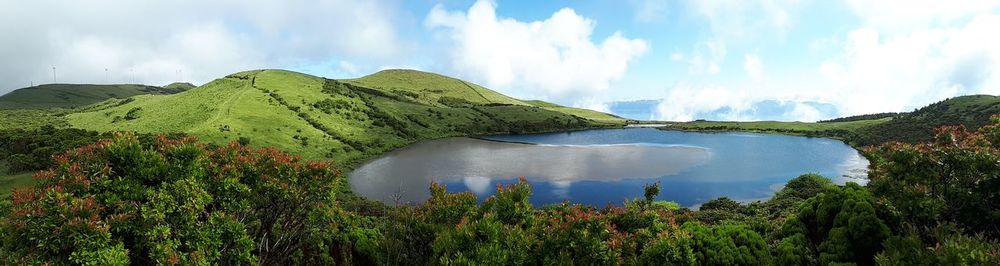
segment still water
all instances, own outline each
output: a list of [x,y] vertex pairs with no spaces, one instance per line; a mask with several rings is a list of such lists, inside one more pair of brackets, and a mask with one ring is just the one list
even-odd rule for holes
[[389,203],[419,203],[430,197],[428,188],[432,182],[443,183],[452,192],[471,191],[483,199],[494,193],[496,185],[516,183],[519,177],[524,176],[533,187],[532,203],[537,206],[565,201],[595,205],[601,207],[607,204],[621,205],[624,200],[642,196],[644,184],[660,182],[663,189],[658,199],[674,201],[684,206],[693,207],[711,199],[724,196],[743,201],[762,200],[770,197],[789,180],[803,173],[819,173],[841,184],[848,182],[865,183],[867,162],[857,151],[838,140],[766,134],[740,133],[706,133],[663,131],[651,128],[628,128],[540,134],[492,136],[479,138],[452,138],[422,142],[388,153],[361,166],[349,175],[353,191],[359,195]]

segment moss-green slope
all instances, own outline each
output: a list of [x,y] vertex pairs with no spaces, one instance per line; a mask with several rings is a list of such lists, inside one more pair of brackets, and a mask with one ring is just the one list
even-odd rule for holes
[[[420,140],[452,136],[568,130],[620,124],[594,121],[583,117],[530,105],[485,89],[474,93],[458,91],[429,91],[418,94],[405,93],[403,87],[392,89],[367,87],[358,82],[341,82],[283,70],[264,70],[236,73],[182,93],[171,95],[143,95],[124,100],[114,100],[88,107],[84,112],[68,115],[66,120],[74,127],[102,131],[134,130],[140,132],[184,132],[218,144],[246,137],[254,146],[273,146],[312,158],[332,158],[349,166],[376,155]],[[414,85],[404,88],[409,91],[421,91]],[[487,100],[479,95],[487,95],[498,100]]]
[[478,104],[498,104],[529,105],[523,102],[472,83],[438,74],[414,70],[392,69],[382,71],[356,79],[343,80],[344,82],[355,85],[372,88],[391,93],[413,96],[419,101],[427,103],[436,103],[443,97],[455,98]]

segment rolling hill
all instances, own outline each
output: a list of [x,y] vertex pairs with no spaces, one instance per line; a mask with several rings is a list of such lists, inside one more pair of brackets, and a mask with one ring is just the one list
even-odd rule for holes
[[198,87],[190,83],[186,82],[176,82],[163,86],[163,88],[168,90],[175,91],[172,93],[177,93],[189,90]]
[[971,131],[988,124],[990,116],[1000,114],[1000,96],[984,95],[970,95],[951,98],[935,103],[908,113],[889,113],[857,116],[823,121],[817,123],[764,121],[752,122],[735,122],[701,121],[675,123],[663,128],[672,130],[711,131],[753,131],[839,138],[855,146],[875,145],[889,141],[912,142],[926,142],[933,138],[935,128],[947,125],[963,125]]
[[72,108],[94,104],[113,98],[124,98],[138,95],[149,94],[156,95],[177,93],[187,90],[177,86],[170,88],[143,85],[129,84],[105,85],[83,84],[48,84],[19,89],[11,92],[0,97],[0,109],[33,109],[56,108]]
[[555,131],[622,125],[624,121],[578,109],[558,106],[536,106],[467,82],[431,73],[408,70],[387,70],[357,79],[333,80],[282,70],[256,70],[233,74],[182,93],[170,95],[140,95],[125,99],[115,99],[87,107],[84,112],[71,114],[65,118],[72,127],[100,131],[130,130],[147,133],[179,132],[194,135],[211,142],[222,143],[234,140],[248,141],[255,146],[273,146],[311,158],[332,158],[348,168],[366,159],[420,140],[454,136]]

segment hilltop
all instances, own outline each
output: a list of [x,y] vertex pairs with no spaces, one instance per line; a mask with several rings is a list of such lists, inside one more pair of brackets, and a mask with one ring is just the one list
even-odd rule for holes
[[256,70],[232,74],[181,93],[169,95],[140,95],[125,99],[117,99],[90,106],[80,113],[69,114],[66,118],[71,127],[100,131],[130,130],[142,133],[186,133],[214,143],[222,143],[237,140],[256,146],[272,146],[310,158],[330,158],[349,166],[382,153],[420,140],[456,136],[557,131],[622,125],[624,121],[605,114],[555,105],[536,106],[468,82],[436,74],[410,70],[387,70],[357,79],[335,80],[282,70]]
[[948,125],[963,125],[970,130],[975,130],[990,123],[990,115],[1000,114],[1000,96],[984,95],[970,95],[951,98],[935,103],[908,113],[889,113],[855,116],[822,121],[817,123],[764,121],[752,122],[735,122],[701,121],[675,123],[663,129],[701,131],[752,131],[839,138],[855,146],[876,145],[891,141],[896,141],[913,143],[926,142],[933,138],[935,128]]
[[177,93],[189,90],[195,88],[196,86],[191,83],[185,82],[176,82],[163,86],[163,88],[169,90],[174,91],[174,93]]
[[185,90],[178,87],[169,88],[153,86],[133,84],[100,85],[90,84],[46,84],[15,90],[0,97],[0,109],[34,109],[57,108],[74,108],[93,104],[114,98],[125,98],[133,96],[146,94],[157,95],[171,94],[181,92]]

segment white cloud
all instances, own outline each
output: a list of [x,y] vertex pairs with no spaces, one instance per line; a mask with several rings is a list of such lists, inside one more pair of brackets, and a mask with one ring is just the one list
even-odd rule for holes
[[736,90],[723,87],[710,86],[704,87],[699,87],[687,85],[674,86],[669,90],[666,97],[659,104],[656,111],[658,120],[675,121],[687,121],[698,119],[697,115],[700,113],[712,112],[721,109],[728,108],[733,110],[724,116],[725,120],[745,120],[749,117],[741,117],[738,110],[745,110],[751,108],[750,96],[750,92],[746,90]]
[[434,7],[425,20],[426,26],[437,33],[445,43],[446,59],[445,67],[460,76],[484,83],[489,87],[513,94],[560,98],[584,96],[607,90],[612,81],[620,79],[625,73],[630,63],[648,50],[648,43],[640,39],[630,39],[617,32],[596,43],[591,40],[596,22],[577,14],[574,10],[566,8],[557,11],[545,20],[528,22],[496,16],[495,3],[485,0],[479,0],[466,12],[446,10],[440,5]]
[[642,22],[652,22],[662,18],[667,15],[669,4],[667,0],[632,0],[628,3],[632,5],[635,11],[635,20]]
[[761,33],[768,32],[782,32],[793,26],[792,22],[794,14],[800,4],[800,0],[722,0],[718,1],[686,0],[684,4],[690,12],[704,19],[716,38],[728,40],[755,39],[760,37]]
[[726,56],[727,52],[725,44],[718,41],[708,41],[699,43],[696,46],[693,53],[688,57],[689,73],[694,74],[718,74],[721,70],[721,65]]
[[852,30],[847,34],[842,53],[819,66],[818,71],[840,93],[833,99],[846,114],[856,114],[891,111],[904,111],[952,96],[980,93],[997,94],[1000,90],[1000,37],[995,33],[1000,26],[1000,15],[980,15],[970,19],[965,23],[894,32],[869,27]]
[[[234,72],[255,68],[280,67],[291,64],[323,63],[335,58],[382,62],[400,56],[407,48],[402,46],[392,19],[393,6],[382,1],[351,1],[347,0],[319,1],[299,0],[278,2],[214,1],[183,1],[143,2],[102,0],[85,2],[40,0],[36,1],[0,1],[0,31],[8,37],[0,45],[0,83],[0,94],[32,83],[51,82],[51,67],[56,66],[60,82],[84,83],[121,82],[139,82],[157,85],[176,81],[179,70],[187,81],[202,83]],[[105,79],[105,67],[111,80]]]
[[878,1],[864,0],[849,0],[848,5],[863,21],[866,26],[884,31],[906,31],[950,24],[962,21],[971,17],[995,13],[1000,5],[1000,1],[990,0],[961,0],[949,1],[927,0],[882,0]]
[[606,113],[610,113],[610,107],[608,103],[601,100],[597,98],[590,98],[588,99],[579,101],[573,104],[574,107],[587,109]]
[[747,73],[747,74],[752,80],[757,81],[761,80],[763,77],[763,66],[759,58],[756,54],[744,54],[744,69]]

